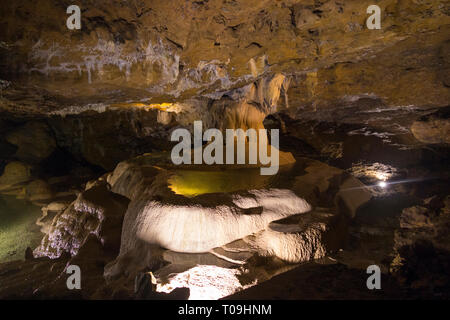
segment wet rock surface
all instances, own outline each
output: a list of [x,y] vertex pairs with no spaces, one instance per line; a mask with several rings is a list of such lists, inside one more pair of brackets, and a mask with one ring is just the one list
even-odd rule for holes
[[417,121],[414,122],[411,127],[411,131],[418,140],[424,143],[439,144],[447,144],[450,142],[449,138],[450,128],[449,117],[450,119],[450,108],[446,107],[432,114],[423,117]]
[[[3,90],[7,110],[14,106],[38,112],[54,109],[56,105],[73,105],[76,100],[97,101],[104,97],[109,101],[145,98],[149,95],[184,97],[233,88],[264,72],[300,73],[307,90],[299,90],[300,100],[317,106],[338,96],[367,93],[386,98],[394,104],[401,105],[412,100],[417,104],[439,104],[448,102],[447,78],[448,62],[448,47],[446,33],[448,26],[448,6],[445,1],[434,1],[417,4],[404,1],[384,1],[379,4],[383,13],[383,28],[375,33],[364,26],[367,4],[358,2],[315,1],[215,1],[186,3],[182,1],[140,1],[135,5],[118,2],[100,2],[93,6],[83,0],[79,4],[83,9],[81,31],[75,32],[65,29],[66,7],[57,1],[47,0],[40,7],[23,1],[8,4],[3,11],[3,20],[9,27],[2,32],[2,78],[12,83]],[[10,97],[20,95],[27,83],[36,85],[24,99],[41,105],[40,110]],[[412,85],[418,75],[422,80],[419,85]],[[50,100],[41,95],[46,92]]]
[[[196,1],[80,1],[82,30],[66,29],[66,3],[54,0],[31,1],[19,0],[3,4],[0,18],[0,239],[0,299],[169,299],[178,298],[291,299],[449,299],[449,282],[449,116],[450,85],[449,4],[442,0],[428,1],[378,0],[382,15],[382,29],[369,31],[365,24],[368,4],[363,1],[306,0]],[[204,129],[279,129],[281,168],[275,176],[260,176],[258,163],[255,167],[175,166],[170,159],[172,131],[182,127],[192,132],[192,123],[201,119]],[[71,264],[79,265],[83,271],[83,290],[68,291],[66,267]],[[367,266],[377,264],[382,272],[382,290],[366,290]]]
[[94,186],[79,195],[77,199],[64,210],[55,215],[51,224],[48,228],[40,246],[34,250],[34,256],[37,257],[45,256],[53,259],[58,258],[65,252],[73,256],[77,255],[78,252],[90,235],[94,235],[100,243],[104,246],[105,250],[117,250],[120,244],[120,232],[122,225],[122,220],[129,200],[112,193],[107,190],[106,184],[97,186]]

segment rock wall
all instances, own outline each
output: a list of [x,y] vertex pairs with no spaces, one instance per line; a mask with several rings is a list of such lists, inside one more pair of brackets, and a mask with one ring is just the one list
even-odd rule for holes
[[448,54],[449,6],[447,1],[382,0],[377,2],[382,11],[382,30],[369,30],[365,25],[369,1],[303,0],[226,1],[218,0],[189,2],[181,1],[95,1],[84,0],[77,2],[82,11],[81,30],[68,30],[66,24],[68,3],[52,0],[31,3],[25,0],[5,3],[1,14],[0,79],[5,79],[3,108],[8,110],[21,109],[37,112],[58,108],[62,105],[82,105],[96,101],[123,102],[129,99],[138,100],[151,98],[156,102],[206,95],[244,86],[262,74],[281,72],[301,77],[301,88],[292,91],[292,100],[315,107],[325,104],[338,97],[366,94],[376,95],[391,104],[445,104],[449,97],[449,67]]

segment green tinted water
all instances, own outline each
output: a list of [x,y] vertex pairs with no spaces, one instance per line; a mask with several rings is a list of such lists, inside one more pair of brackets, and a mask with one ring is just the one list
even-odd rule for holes
[[282,167],[276,175],[261,175],[260,168],[249,168],[225,170],[194,170],[182,169],[176,170],[174,174],[168,179],[169,187],[174,193],[190,197],[208,193],[231,192],[242,190],[246,190],[268,188],[285,188],[290,186],[292,182],[292,178],[295,177],[294,172],[299,172],[299,165],[295,165]]
[[24,260],[26,247],[30,247],[33,249],[38,246],[43,236],[40,231],[40,227],[35,224],[36,219],[42,214],[40,208],[26,201],[17,199],[12,196],[8,196],[0,195],[0,263],[15,260]]

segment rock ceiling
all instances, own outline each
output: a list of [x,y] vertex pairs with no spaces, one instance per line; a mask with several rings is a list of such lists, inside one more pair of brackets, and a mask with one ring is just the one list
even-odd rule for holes
[[280,72],[295,78],[289,94],[292,103],[312,108],[328,106],[345,97],[368,95],[378,98],[390,105],[445,105],[449,100],[449,39],[450,7],[447,1],[382,0],[377,2],[382,11],[382,30],[368,30],[366,24],[368,2],[352,0],[274,0],[146,1],[142,0],[124,1],[78,1],[81,11],[81,30],[69,30],[66,25],[68,3],[54,0],[45,0],[38,3],[22,0],[2,4],[0,36],[0,78],[2,82],[2,98],[1,109],[16,113],[46,113],[63,107],[102,103],[108,104],[141,101],[154,103],[180,101],[196,97],[218,98],[221,92],[242,87],[259,77]]

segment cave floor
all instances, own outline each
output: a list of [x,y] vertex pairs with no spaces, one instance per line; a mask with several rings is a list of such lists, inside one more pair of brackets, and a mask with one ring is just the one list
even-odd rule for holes
[[[449,297],[449,292],[442,283],[430,287],[423,284],[425,278],[432,282],[436,280],[429,274],[433,269],[427,270],[423,278],[412,275],[413,280],[402,284],[391,274],[391,265],[395,257],[393,249],[398,239],[396,233],[399,227],[399,217],[403,209],[420,203],[419,198],[432,194],[436,194],[435,190],[444,190],[448,180],[424,181],[409,184],[393,193],[388,193],[373,199],[360,211],[350,225],[347,245],[319,260],[289,266],[289,270],[261,283],[227,297],[224,299],[299,299],[304,300],[319,299],[440,299]],[[134,278],[121,278],[107,284],[103,276],[104,265],[115,256],[106,254],[94,241],[90,241],[75,258],[65,255],[55,260],[44,258],[11,261],[0,263],[0,299],[46,299],[50,298],[71,299],[134,299]],[[88,270],[88,283],[80,292],[70,292],[66,289],[63,271],[67,264],[76,262]],[[382,271],[382,290],[368,290],[366,286],[367,274],[365,268],[373,264],[379,265]],[[426,253],[428,258],[424,263],[431,263],[437,259],[440,264],[448,262],[448,251],[436,253],[434,249]],[[442,215],[447,218],[440,224],[449,225],[448,216]],[[444,239],[443,243],[450,243],[449,239]]]

